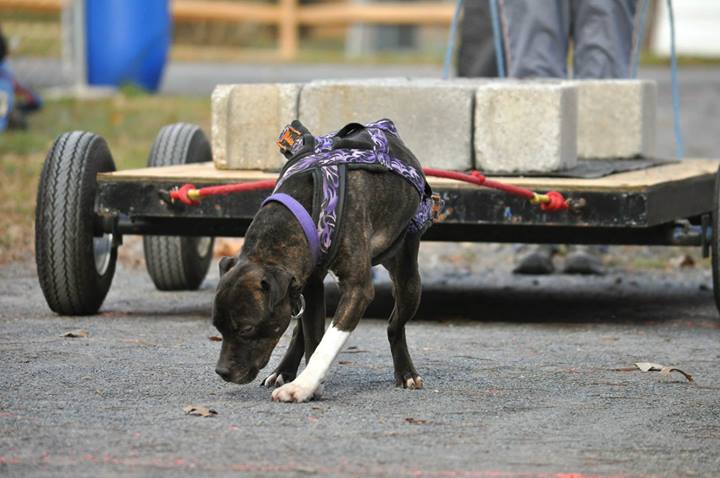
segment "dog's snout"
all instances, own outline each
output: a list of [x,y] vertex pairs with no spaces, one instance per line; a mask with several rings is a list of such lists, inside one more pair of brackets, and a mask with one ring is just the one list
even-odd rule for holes
[[225,367],[223,367],[218,366],[215,370],[218,375],[226,381],[229,381],[231,373],[229,369]]

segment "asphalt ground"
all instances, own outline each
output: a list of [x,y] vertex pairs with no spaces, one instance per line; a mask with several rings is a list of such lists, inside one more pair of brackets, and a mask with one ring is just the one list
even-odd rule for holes
[[[614,272],[602,277],[514,277],[501,267],[490,266],[486,274],[468,274],[424,260],[425,291],[419,319],[408,326],[409,347],[427,388],[416,392],[395,388],[384,320],[364,319],[335,364],[322,399],[305,404],[281,404],[270,401],[270,391],[254,383],[242,386],[224,383],[213,372],[220,345],[207,337],[218,334],[210,323],[210,307],[217,278],[214,268],[199,292],[158,293],[143,270],[121,266],[101,314],[90,317],[57,317],[46,308],[31,265],[17,264],[0,269],[0,364],[0,476],[378,476],[459,477],[720,476],[720,321],[709,290],[709,271]],[[634,370],[633,363],[643,360],[678,366],[696,377],[692,384],[676,373],[668,377]],[[383,317],[389,305],[387,282],[378,276],[378,299],[367,315]],[[217,410],[217,416],[206,418],[186,415],[183,406],[198,405]],[[270,372],[288,343],[286,333],[267,368]],[[60,335],[79,328],[88,331],[86,338],[65,338]]]

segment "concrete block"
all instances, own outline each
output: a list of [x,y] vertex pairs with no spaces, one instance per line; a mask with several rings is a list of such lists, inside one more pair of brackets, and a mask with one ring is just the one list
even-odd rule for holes
[[214,89],[211,95],[211,144],[213,155],[213,160],[216,168],[227,169],[227,117],[227,107],[230,95],[233,85],[217,85]]
[[535,81],[531,82],[496,82],[478,86],[475,97],[474,145],[476,165],[479,170],[492,173],[527,172],[547,172],[571,168],[576,165],[576,141],[577,95],[574,87],[551,81]]
[[578,157],[585,159],[594,159],[648,157],[655,155],[655,143],[657,87],[655,81],[639,80],[576,80],[568,83],[574,85],[578,92]]
[[440,82],[433,80],[415,80],[396,78],[384,80],[317,81],[304,86],[300,96],[299,119],[315,134],[323,134],[335,130],[350,122],[368,123],[383,118],[388,118],[394,121],[403,140],[417,157],[423,166],[457,170],[464,170],[472,167],[472,111],[474,87],[454,85],[450,82]]
[[286,160],[279,152],[275,141],[282,128],[298,117],[298,99],[301,88],[300,84],[236,84],[234,85],[219,85],[212,93],[212,143],[215,166],[220,169],[248,169],[279,170]]

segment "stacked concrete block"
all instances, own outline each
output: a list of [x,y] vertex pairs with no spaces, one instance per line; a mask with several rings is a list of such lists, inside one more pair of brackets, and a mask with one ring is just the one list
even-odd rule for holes
[[366,123],[388,117],[395,122],[403,140],[425,166],[456,170],[475,168],[494,173],[550,172],[574,167],[578,158],[626,158],[653,155],[654,149],[656,86],[653,82],[632,80],[532,81],[469,79],[450,80],[391,78],[389,79],[318,81],[302,86],[295,84],[242,84],[217,86],[212,97],[212,141],[215,164],[220,169],[253,169],[278,170],[285,163],[274,142],[280,130],[297,117],[317,136],[335,130],[350,122]]
[[308,84],[302,89],[299,108],[300,120],[315,134],[323,134],[337,129],[350,122],[368,123],[383,118],[388,118],[394,121],[403,140],[418,158],[423,166],[457,170],[464,170],[472,167],[472,115],[474,87],[430,80],[389,79],[385,80],[341,81],[319,81]]
[[477,168],[485,172],[498,173],[547,172],[573,168],[577,161],[577,128],[577,96],[575,87],[557,82],[499,82],[478,86],[475,96],[474,147]]
[[298,117],[298,99],[301,88],[299,84],[237,84],[235,85],[218,85],[212,95],[212,145],[215,166],[220,169],[250,169],[279,170],[284,163],[284,157],[279,153],[275,141],[282,128]]
[[651,157],[655,152],[656,107],[657,87],[654,81],[634,80],[576,80],[568,83],[576,87],[578,91],[578,157],[586,159],[601,159]]

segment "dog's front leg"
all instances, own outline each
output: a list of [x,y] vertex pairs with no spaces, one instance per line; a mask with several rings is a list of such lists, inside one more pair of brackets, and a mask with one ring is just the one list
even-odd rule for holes
[[323,277],[318,274],[314,274],[309,279],[303,291],[306,301],[306,310],[296,325],[286,353],[277,368],[267,377],[262,381],[261,385],[270,388],[278,387],[290,382],[296,378],[299,365],[304,351],[307,363],[323,337],[326,314],[324,292]]
[[293,380],[296,376],[299,365],[302,358],[305,342],[303,326],[302,322],[298,321],[294,328],[291,340],[285,355],[275,370],[267,377],[262,381],[261,385],[270,388],[282,385]]
[[320,388],[327,374],[330,367],[372,300],[374,295],[374,290],[368,266],[367,277],[364,277],[360,284],[350,284],[340,281],[341,296],[336,313],[331,325],[325,332],[318,346],[312,355],[306,367],[294,381],[274,390],[272,396],[273,401],[292,402],[304,402],[313,398]]

